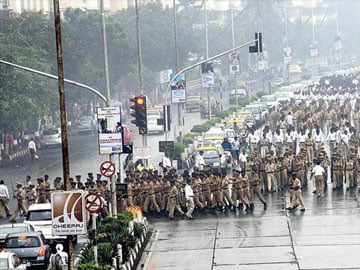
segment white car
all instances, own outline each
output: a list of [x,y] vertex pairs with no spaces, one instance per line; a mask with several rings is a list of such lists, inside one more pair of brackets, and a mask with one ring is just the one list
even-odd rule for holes
[[[49,245],[53,245],[60,242],[63,243],[67,240],[66,236],[54,236],[52,233],[52,212],[50,203],[40,203],[34,204],[29,206],[28,213],[23,223],[32,225],[35,231],[41,231],[46,239],[49,241]],[[77,239],[75,236],[74,243],[76,243]]]
[[41,148],[45,148],[49,147],[54,146],[54,147],[61,146],[62,142],[61,135],[61,129],[59,128],[51,128],[49,129],[45,129],[42,133],[40,138],[40,142]]
[[27,264],[27,262],[26,260],[22,261],[18,256],[16,253],[4,250],[3,249],[0,253],[0,270],[15,269],[28,269],[26,268]]
[[79,123],[77,128],[78,132],[78,134],[87,134],[95,132],[95,128],[96,124],[95,123],[95,119],[93,116],[89,115],[87,116],[83,116],[79,119]]

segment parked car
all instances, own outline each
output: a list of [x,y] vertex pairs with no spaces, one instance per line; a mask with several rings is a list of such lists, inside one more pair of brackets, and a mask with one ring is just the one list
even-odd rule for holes
[[89,134],[95,132],[96,126],[94,117],[90,115],[86,115],[88,116],[83,116],[79,119],[79,123],[77,128],[78,134]]
[[53,146],[54,147],[60,147],[62,143],[61,134],[61,129],[59,128],[49,128],[51,129],[47,129],[43,130],[43,131],[40,138],[40,144],[41,148],[45,149],[45,148]]
[[30,265],[29,269],[46,269],[51,255],[51,247],[47,243],[43,234],[39,231],[34,231],[30,232],[23,232],[11,233],[6,236],[5,242],[5,246],[6,250],[16,253],[21,259],[26,260]]
[[[66,236],[54,236],[52,233],[52,220],[51,203],[39,203],[35,204],[29,206],[28,212],[26,217],[23,223],[32,225],[35,231],[42,231],[45,237],[48,241],[49,245],[55,245],[58,243],[63,243],[65,247],[67,239]],[[77,238],[75,235],[73,239],[74,244],[76,244]]]
[[19,223],[11,223],[9,224],[2,224],[0,227],[0,246],[3,246],[5,241],[6,235],[9,233],[19,232],[23,232],[34,231],[34,230],[33,226],[29,224]]
[[0,270],[17,269],[26,269],[27,264],[27,260],[21,260],[17,254],[13,252],[12,252],[4,249],[0,251]]
[[271,86],[273,87],[277,87],[283,84],[284,82],[284,80],[280,77],[277,77],[273,78],[270,82]]

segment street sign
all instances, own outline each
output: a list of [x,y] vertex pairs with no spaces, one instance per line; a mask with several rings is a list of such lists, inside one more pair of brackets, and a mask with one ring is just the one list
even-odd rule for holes
[[169,82],[171,78],[171,74],[173,73],[172,69],[167,69],[169,70],[164,70],[160,72],[160,82],[161,84],[166,83],[168,83]]
[[205,73],[203,74],[202,75],[202,85],[204,88],[213,87],[214,87],[215,83],[215,78],[214,73]]
[[237,52],[233,52],[229,54],[230,71],[230,75],[233,75],[240,74],[240,60],[239,53]]
[[53,192],[51,195],[52,233],[54,235],[62,236],[65,235],[78,235],[87,233],[86,220],[84,213],[85,212],[84,193],[82,190],[77,190],[75,191],[65,191]]
[[168,152],[174,150],[174,141],[159,141],[159,152]]
[[97,113],[98,120],[99,150],[100,155],[120,154],[123,152],[122,145],[121,120],[121,111],[120,107],[107,107],[103,108],[98,108]]
[[100,195],[94,194],[88,194],[85,198],[85,207],[88,212],[93,213],[99,213],[103,205],[103,203]]
[[109,161],[107,161],[103,162],[100,166],[100,172],[102,175],[106,177],[110,177],[114,175],[115,173],[115,164]]

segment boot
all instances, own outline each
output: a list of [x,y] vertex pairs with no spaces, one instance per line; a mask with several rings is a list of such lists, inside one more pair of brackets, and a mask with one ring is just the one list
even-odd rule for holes
[[244,204],[240,203],[239,204],[237,208],[240,210],[242,210],[244,206],[242,205]]
[[245,206],[246,206],[245,210],[246,212],[250,212],[251,210],[251,209],[250,205],[246,204]]
[[264,210],[268,209],[267,208],[267,203],[265,202],[263,203],[264,207]]
[[250,203],[250,210],[253,211],[255,207],[254,204],[255,203]]

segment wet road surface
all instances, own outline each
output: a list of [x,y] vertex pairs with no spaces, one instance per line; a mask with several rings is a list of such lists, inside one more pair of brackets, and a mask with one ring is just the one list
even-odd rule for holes
[[272,269],[276,270],[309,269],[360,269],[360,210],[357,198],[358,194],[354,191],[331,191],[331,183],[323,198],[318,198],[312,193],[311,184],[303,190],[306,211],[300,213],[299,209],[291,211],[285,210],[285,200],[288,206],[288,194],[279,192],[267,195],[268,208],[265,212],[259,200],[255,205],[255,210],[248,214],[244,211],[226,213],[218,212],[214,215],[209,214],[203,215],[195,213],[193,221],[179,217],[174,221],[169,221],[164,218],[149,218],[150,227],[154,230],[153,236],[142,258],[140,269],[222,269],[226,270],[239,269]]

